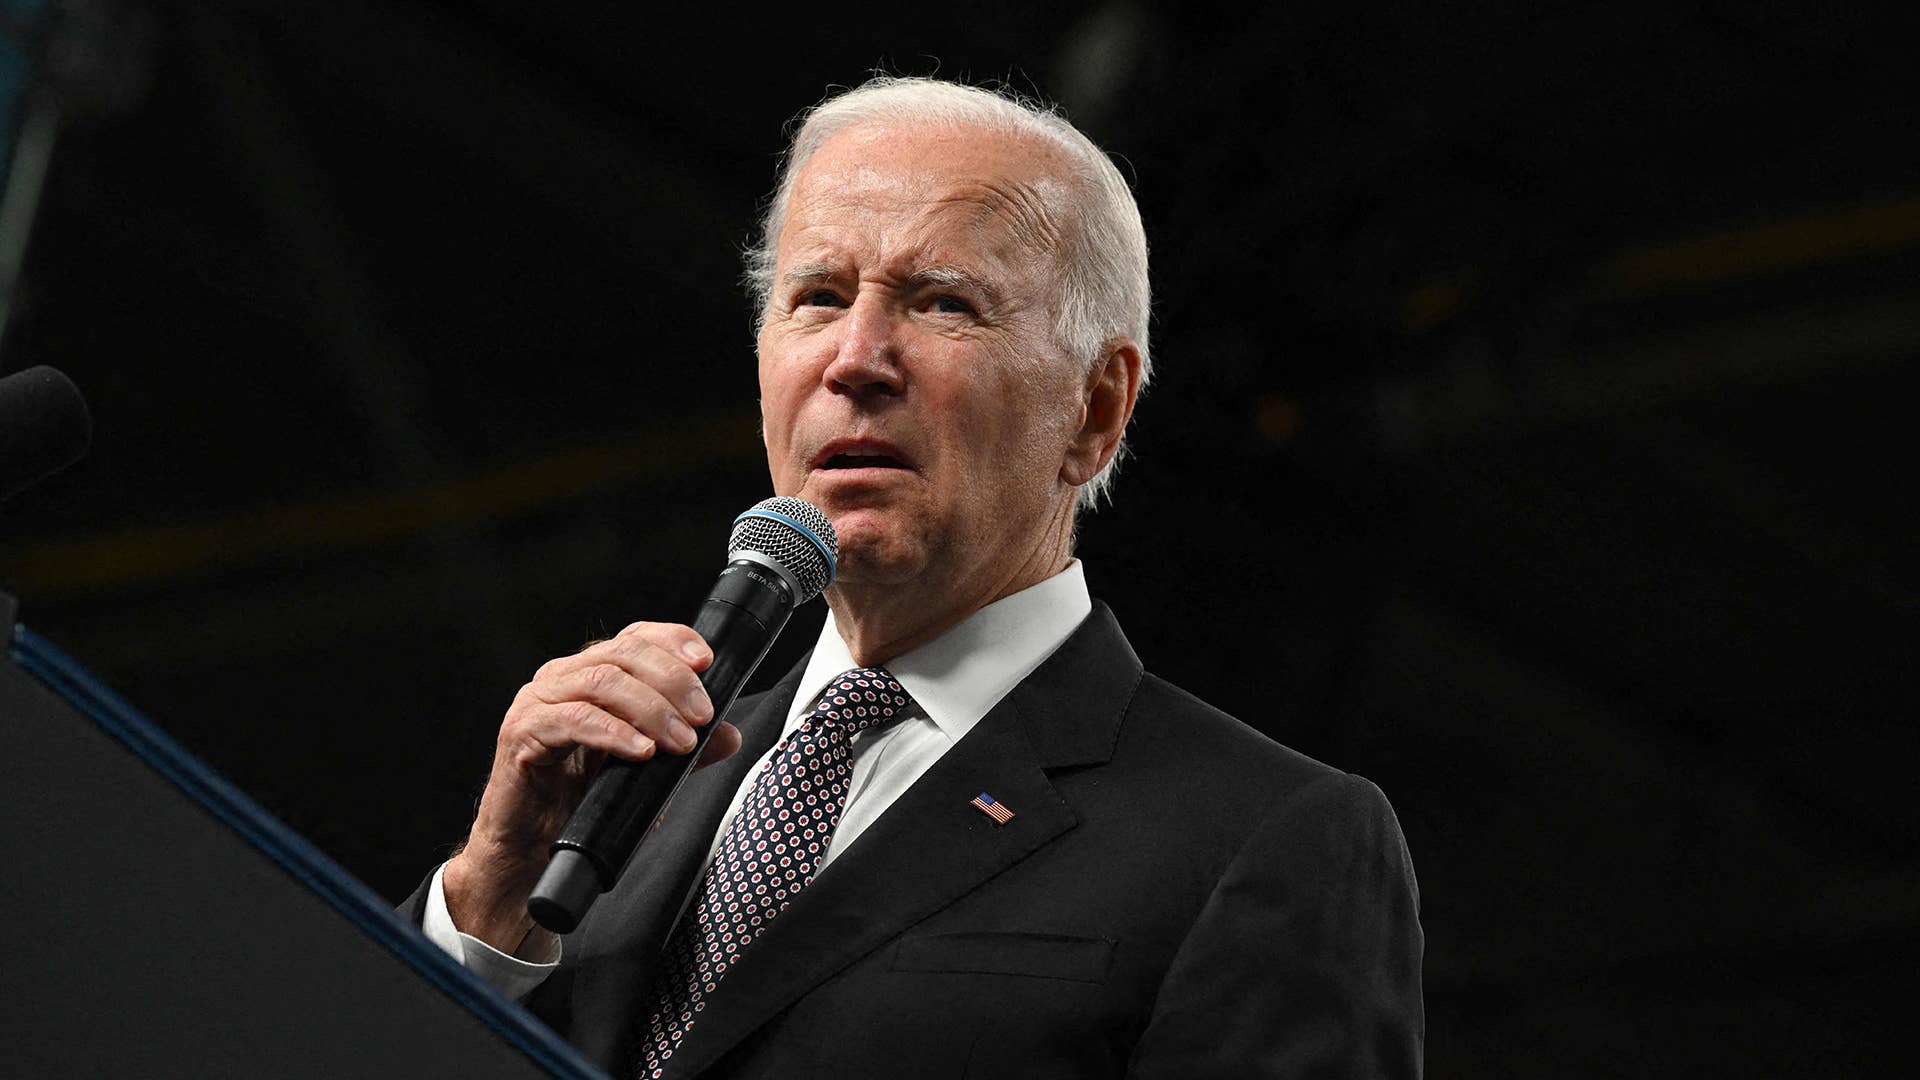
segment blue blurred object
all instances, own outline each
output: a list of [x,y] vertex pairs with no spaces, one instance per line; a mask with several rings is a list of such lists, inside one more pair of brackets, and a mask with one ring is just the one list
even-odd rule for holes
[[0,183],[9,177],[34,69],[38,45],[43,35],[49,4],[43,0],[0,0],[0,132],[4,132],[4,140],[0,142]]

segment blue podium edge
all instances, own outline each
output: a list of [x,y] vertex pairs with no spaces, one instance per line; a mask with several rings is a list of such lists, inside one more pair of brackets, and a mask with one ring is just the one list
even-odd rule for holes
[[10,653],[15,663],[93,721],[209,813],[215,816],[397,958],[467,1009],[509,1043],[555,1077],[605,1080],[605,1075],[544,1024],[459,964],[364,884],[192,754],[64,652],[23,625],[14,626]]

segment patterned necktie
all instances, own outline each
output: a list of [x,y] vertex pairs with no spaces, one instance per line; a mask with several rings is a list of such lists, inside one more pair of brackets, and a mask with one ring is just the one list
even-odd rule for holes
[[669,938],[663,954],[664,966],[646,1000],[651,1012],[638,1036],[633,1065],[634,1076],[655,1080],[704,1007],[706,998],[748,945],[812,878],[830,843],[846,799],[852,768],[850,740],[855,733],[893,721],[911,702],[905,690],[885,670],[862,667],[836,677],[814,707],[764,765],[706,869],[698,897]]

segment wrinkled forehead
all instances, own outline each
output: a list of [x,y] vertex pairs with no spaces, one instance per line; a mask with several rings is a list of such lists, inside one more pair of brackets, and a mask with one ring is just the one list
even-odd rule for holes
[[950,241],[968,239],[990,247],[1015,246],[1030,254],[1058,257],[1066,247],[1066,231],[1072,224],[1073,188],[1064,154],[1043,138],[1027,133],[977,127],[907,127],[868,125],[835,133],[801,166],[792,189],[780,239],[780,259],[815,257],[806,250],[836,237],[870,236],[890,248],[916,237],[942,236]]

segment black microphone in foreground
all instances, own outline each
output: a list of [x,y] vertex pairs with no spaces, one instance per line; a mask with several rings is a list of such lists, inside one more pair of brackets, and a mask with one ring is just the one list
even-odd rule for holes
[[91,423],[85,400],[70,379],[55,368],[43,365],[26,369],[0,379],[0,499],[4,499],[73,463],[84,455],[90,443]]
[[787,621],[793,609],[819,595],[833,580],[838,540],[824,513],[803,500],[781,497],[760,502],[737,518],[729,543],[729,560],[692,625],[712,649],[713,661],[699,677],[716,709],[712,721],[696,730],[696,748],[683,755],[658,754],[642,763],[609,757],[566,826],[552,845],[550,862],[528,900],[528,912],[538,924],[556,933],[571,933],[600,894],[612,889],[640,844],[687,776],[713,733]]

